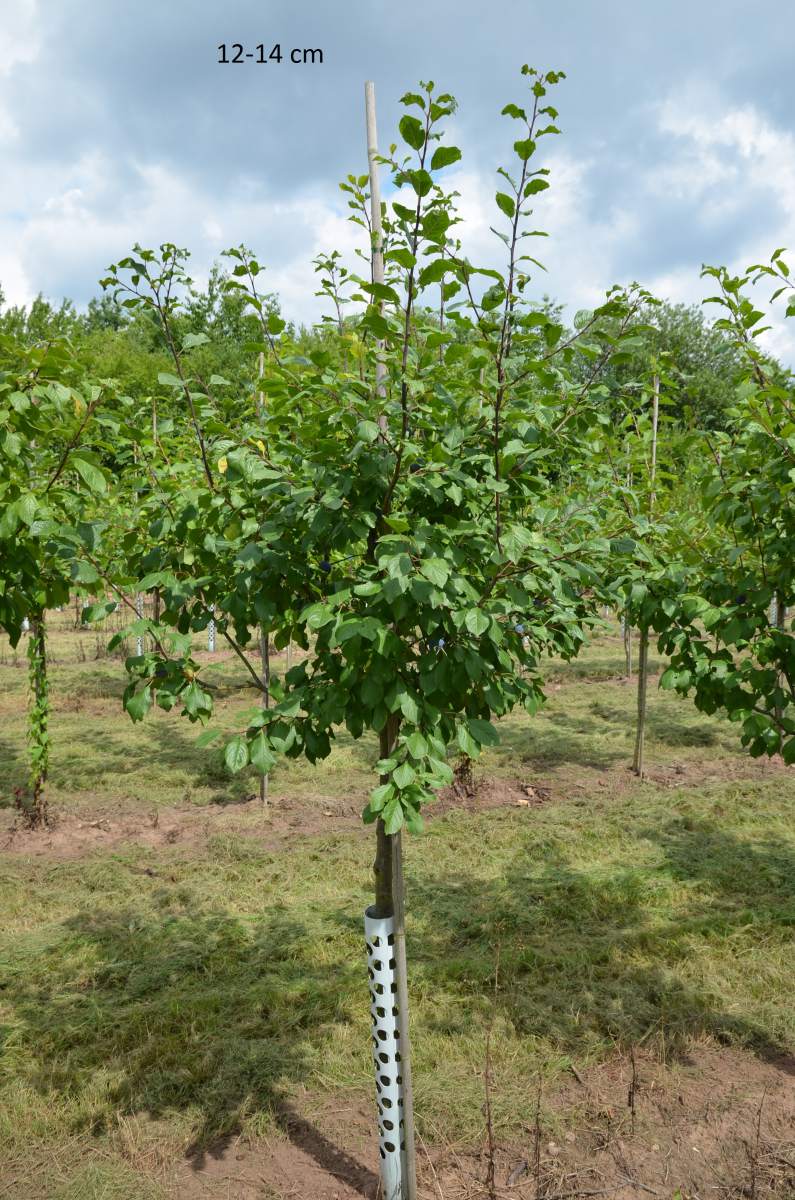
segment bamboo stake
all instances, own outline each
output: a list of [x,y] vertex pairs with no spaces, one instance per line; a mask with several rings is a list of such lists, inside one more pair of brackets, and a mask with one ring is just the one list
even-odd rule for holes
[[[403,1096],[403,1139],[405,1147],[403,1182],[403,1200],[417,1200],[416,1157],[410,1043],[407,967],[405,936],[405,899],[402,848],[400,833],[391,836],[391,886],[395,936],[395,952],[398,1018]],[[374,283],[384,283],[383,242],[377,140],[375,89],[372,80],[365,83],[365,105],[370,191],[372,238],[372,274]],[[383,340],[377,343],[376,372],[376,396],[379,403],[378,425],[383,434],[387,429],[387,417],[384,408],[386,397],[386,369]],[[389,722],[386,739],[392,748],[398,729],[393,732]],[[379,845],[387,836],[379,828]]]
[[[374,82],[368,80],[365,84],[365,101],[370,194],[372,241],[371,251],[372,261],[372,279],[375,284],[384,284],[383,237],[380,186],[377,158],[377,131]],[[384,357],[384,340],[378,340],[376,362],[376,396],[382,403],[386,398],[386,365]],[[387,429],[387,414],[381,409],[378,418],[379,427],[384,434]],[[381,301],[378,299],[378,308],[381,312]]]

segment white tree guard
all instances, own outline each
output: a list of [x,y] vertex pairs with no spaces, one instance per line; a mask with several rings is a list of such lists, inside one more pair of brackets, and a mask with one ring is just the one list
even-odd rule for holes
[[[143,618],[144,612],[144,599],[142,593],[136,593],[135,606],[136,615],[139,620]],[[144,638],[139,634],[136,638],[136,655],[141,656],[144,652]]]
[[22,626],[21,624],[22,631],[26,633],[30,631],[30,624],[29,619],[27,616],[22,619]]
[[[213,615],[207,627],[207,646],[208,652],[213,653],[215,652],[216,644],[216,623]],[[211,611],[215,612],[214,607]]]
[[396,966],[394,955],[394,918],[372,916],[372,908],[365,911],[365,932],[368,960],[368,971],[371,1002],[372,1033],[379,1129],[379,1147],[383,1200],[403,1200],[403,1160],[405,1149],[403,1130],[403,1093],[399,1045]]

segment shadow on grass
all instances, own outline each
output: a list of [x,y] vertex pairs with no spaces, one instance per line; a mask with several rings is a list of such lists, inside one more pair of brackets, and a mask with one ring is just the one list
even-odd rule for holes
[[318,1035],[324,1025],[342,1019],[350,992],[367,996],[364,960],[340,961],[329,971],[314,952],[313,931],[281,911],[248,921],[224,912],[202,914],[180,913],[157,918],[136,909],[102,911],[79,912],[63,924],[64,937],[39,959],[35,980],[14,976],[3,997],[14,1010],[14,1020],[35,1064],[29,1081],[44,1094],[86,1095],[78,1126],[102,1134],[119,1113],[167,1117],[183,1110],[198,1115],[186,1158],[199,1171],[209,1157],[222,1158],[246,1114],[266,1109],[291,1140],[338,1178],[374,1198],[378,1180],[367,1168],[338,1148],[288,1103],[289,1085],[307,1079],[318,1051]]
[[603,738],[606,730],[603,722],[598,722],[586,715],[576,714],[572,715],[549,710],[536,717],[527,717],[521,724],[514,722],[499,726],[500,742],[490,750],[490,756],[503,765],[529,764],[539,769],[557,766],[573,765],[597,769],[605,769],[618,762],[626,759],[626,749],[623,745],[612,746]]
[[[198,1170],[208,1155],[220,1156],[247,1114],[267,1109],[292,1140],[333,1174],[372,1197],[376,1179],[290,1108],[290,1089],[322,1067],[330,1028],[367,1009],[364,957],[350,952],[360,934],[360,917],[350,909],[295,918],[281,907],[247,920],[228,912],[156,911],[173,903],[173,892],[155,890],[148,902],[113,911],[99,904],[64,921],[61,937],[25,958],[7,974],[3,997],[11,1023],[9,1039],[29,1081],[46,1095],[83,1096],[82,1123],[100,1133],[116,1113],[183,1114],[194,1124],[188,1156]],[[669,1061],[686,1056],[691,1038],[706,1035],[751,1046],[761,1056],[783,1061],[786,1051],[763,1024],[710,982],[694,983],[692,968],[702,949],[727,948],[726,941],[757,923],[766,945],[788,942],[795,919],[795,862],[791,851],[771,842],[748,844],[709,821],[688,825],[684,820],[642,833],[661,848],[661,861],[642,867],[580,869],[569,864],[564,840],[534,841],[531,832],[519,832],[494,880],[449,873],[409,881],[411,986],[419,998],[413,1033],[421,1054],[424,1033],[450,1037],[450,1059],[456,1058],[456,1038],[490,1019],[499,945],[498,1012],[518,1036],[538,1045],[539,1058],[598,1054],[655,1039]],[[693,883],[693,894],[683,909],[680,883]]]
[[0,739],[0,762],[1,766],[0,783],[0,808],[11,808],[15,807],[14,788],[26,787],[28,775],[28,764],[25,756],[16,745],[4,739]]
[[[210,748],[195,745],[202,726],[162,719],[162,713],[154,712],[134,731],[130,725],[129,736],[109,722],[103,727],[96,723],[80,736],[68,740],[61,731],[56,731],[50,777],[63,791],[88,792],[99,790],[110,780],[130,780],[131,790],[137,793],[157,785],[160,779],[174,801],[174,792],[209,791],[208,803],[223,806],[243,803],[257,793],[259,777],[250,769],[233,777],[225,766],[221,750],[222,740]],[[294,774],[302,768],[308,781],[314,777],[323,786],[328,786],[330,774],[342,774],[348,782],[343,790],[349,791],[351,770],[367,771],[363,787],[369,786],[371,768],[377,757],[374,739],[366,737],[356,741],[344,729],[337,730],[333,745],[344,757],[319,762],[316,769],[300,761],[281,759],[280,768]]]
[[[714,717],[709,720],[700,720],[697,711],[690,704],[685,711],[677,712],[672,703],[661,707],[652,703],[647,711],[647,736],[659,744],[672,747],[686,747],[713,746],[719,743],[719,730]],[[601,701],[590,704],[589,711],[602,722],[617,728],[635,730],[634,694],[626,707]]]
[[[488,1012],[493,992],[497,943],[500,947],[498,1003],[502,1015],[520,1036],[547,1041],[558,1055],[603,1053],[606,1044],[627,1047],[653,1039],[669,1061],[686,1055],[691,1038],[705,1035],[750,1046],[763,1058],[792,1062],[792,1047],[782,1047],[761,1020],[737,1013],[736,996],[726,995],[722,1004],[719,986],[706,978],[702,987],[693,983],[691,967],[702,947],[712,949],[757,923],[762,937],[788,944],[790,928],[795,924],[795,858],[790,850],[772,842],[751,847],[709,822],[689,830],[673,823],[664,830],[650,830],[644,835],[660,844],[665,856],[664,869],[625,867],[610,871],[574,869],[554,847],[529,853],[520,850],[501,877],[489,884],[469,879],[439,879],[433,886],[411,881],[411,908],[415,921],[411,960],[424,988],[439,996],[464,991],[474,1012]],[[700,884],[692,904],[682,914],[663,898],[667,888],[674,892],[682,880]],[[437,1004],[433,1020],[437,1032],[460,1030],[461,1006]]]
[[82,736],[69,741],[57,732],[49,777],[62,791],[89,792],[98,790],[111,778],[115,781],[129,778],[134,793],[151,786],[153,773],[162,778],[173,793],[175,789],[212,788],[211,802],[222,804],[241,803],[256,790],[256,780],[246,775],[232,777],[224,766],[219,751],[196,746],[196,739],[202,727],[182,727],[171,721],[165,723],[157,712],[149,718],[147,724],[130,737],[95,722]]

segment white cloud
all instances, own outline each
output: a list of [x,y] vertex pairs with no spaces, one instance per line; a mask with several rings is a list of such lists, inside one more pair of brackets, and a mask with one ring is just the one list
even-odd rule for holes
[[162,163],[139,162],[129,169],[129,183],[122,189],[117,180],[119,166],[100,154],[89,154],[77,161],[57,191],[50,191],[46,170],[17,168],[10,180],[23,216],[0,218],[0,277],[7,302],[26,304],[39,289],[56,299],[75,277],[82,279],[87,297],[97,291],[96,281],[110,262],[119,259],[136,241],[151,247],[170,239],[192,251],[192,272],[198,281],[205,280],[211,264],[227,246],[244,242],[255,250],[268,270],[266,287],[280,295],[286,315],[304,323],[320,317],[320,302],[314,295],[318,285],[312,261],[320,252],[337,248],[352,259],[355,245],[362,245],[362,233],[346,219],[346,211],[332,189],[312,189],[278,200],[243,181],[222,201]]
[[[756,220],[741,223],[735,243],[726,247],[725,265],[738,274],[751,263],[767,261],[772,251],[781,246],[793,247],[792,265],[795,269],[795,137],[789,130],[778,127],[754,105],[727,106],[717,94],[699,89],[686,89],[662,103],[657,114],[659,131],[671,139],[670,157],[645,173],[648,192],[668,188],[698,209],[700,219],[707,225],[732,217],[742,218],[752,204]],[[678,271],[660,273],[650,284],[660,294],[694,303],[714,290],[714,285]],[[795,322],[783,319],[781,304],[772,310],[772,329],[760,339],[766,349],[788,361],[795,361]],[[765,303],[773,287],[759,286],[759,300]]]
[[14,0],[13,4],[5,3],[0,24],[0,146],[13,142],[18,136],[18,128],[10,113],[10,103],[12,83],[10,76],[16,67],[33,63],[40,53],[40,28],[38,0]]

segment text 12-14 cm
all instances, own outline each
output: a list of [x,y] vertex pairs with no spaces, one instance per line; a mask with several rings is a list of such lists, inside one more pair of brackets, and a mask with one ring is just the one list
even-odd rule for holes
[[297,65],[323,65],[324,57],[322,49],[298,48],[283,51],[280,44],[276,43],[269,47],[262,43],[255,46],[252,51],[246,51],[245,45],[238,43],[223,43],[218,46],[218,62],[222,64],[242,64],[249,62],[260,64],[288,62]]

